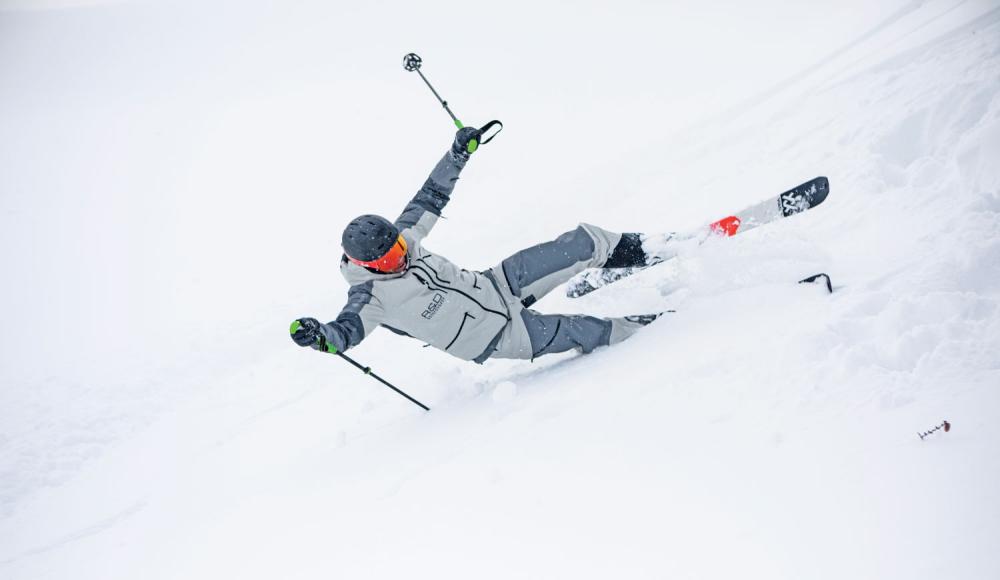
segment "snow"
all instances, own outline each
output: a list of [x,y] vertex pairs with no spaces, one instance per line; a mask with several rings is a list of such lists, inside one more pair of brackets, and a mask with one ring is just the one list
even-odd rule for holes
[[[1000,578],[1000,423],[1000,7],[990,1],[677,3],[508,3],[490,8],[440,2],[384,5],[57,1],[0,3],[0,255],[6,276],[0,296],[0,578],[662,578]],[[676,259],[577,300],[550,294],[538,310],[618,315],[675,310],[621,345],[593,353],[472,365],[382,331],[349,354],[432,408],[428,414],[341,361],[297,348],[284,334],[295,316],[335,317],[347,290],[336,269],[339,229],[358,212],[397,213],[450,142],[448,119],[421,82],[399,64],[410,50],[421,54],[428,77],[467,124],[503,119],[505,132],[474,155],[427,247],[469,268],[480,268],[585,221],[621,231],[685,231],[822,174],[830,177],[831,195],[820,208],[733,238],[682,248]],[[820,271],[830,274],[836,292],[795,282]],[[953,429],[919,438],[946,419]]]
[[508,403],[512,401],[517,397],[518,389],[516,383],[509,381],[501,381],[494,386],[491,396],[493,401],[499,403]]

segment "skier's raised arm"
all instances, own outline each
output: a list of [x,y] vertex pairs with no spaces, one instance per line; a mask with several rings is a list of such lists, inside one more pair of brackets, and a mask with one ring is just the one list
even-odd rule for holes
[[[428,234],[440,215],[442,210],[449,200],[455,184],[471,153],[469,143],[481,137],[481,130],[471,127],[466,127],[459,130],[450,149],[437,164],[421,188],[408,204],[394,223],[409,243],[418,243]],[[474,144],[471,149],[475,150]]]
[[335,320],[325,324],[319,323],[315,318],[301,318],[292,323],[291,332],[293,340],[301,346],[308,346],[320,351],[334,353],[343,352],[357,345],[381,324],[384,316],[384,310],[380,302],[371,292],[371,283],[351,287],[348,293],[348,302]]

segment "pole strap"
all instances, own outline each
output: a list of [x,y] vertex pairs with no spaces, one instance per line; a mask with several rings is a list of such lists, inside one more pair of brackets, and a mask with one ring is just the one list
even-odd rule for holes
[[486,134],[492,127],[497,126],[498,128],[497,130],[486,138],[480,140],[480,145],[484,145],[491,141],[493,138],[501,132],[503,128],[503,124],[498,120],[492,120],[485,125],[479,129],[483,136],[487,135]]

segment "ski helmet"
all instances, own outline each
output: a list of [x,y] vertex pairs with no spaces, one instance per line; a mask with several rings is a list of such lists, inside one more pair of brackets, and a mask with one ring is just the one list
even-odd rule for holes
[[342,235],[342,245],[346,254],[351,261],[365,267],[388,272],[399,270],[405,257],[406,247],[395,225],[382,217],[368,214],[357,217],[348,224]]

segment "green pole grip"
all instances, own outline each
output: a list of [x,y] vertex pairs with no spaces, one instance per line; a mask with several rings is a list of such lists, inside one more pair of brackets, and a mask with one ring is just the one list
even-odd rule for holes
[[[479,143],[477,139],[472,139],[467,145],[467,150],[470,154],[474,152],[478,149]],[[456,118],[454,122],[458,129],[464,128],[464,126],[460,120]]]

